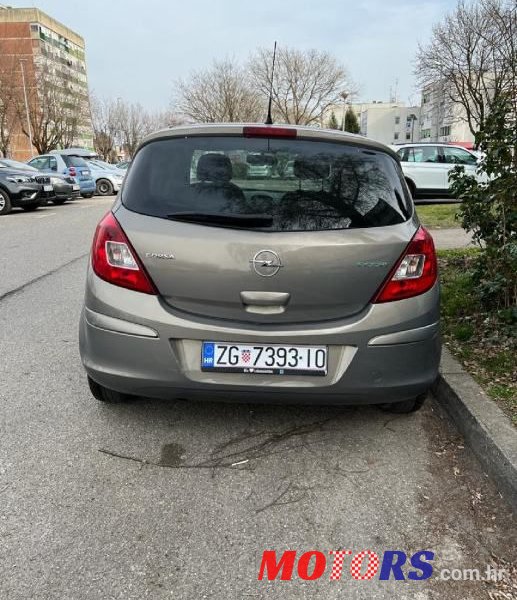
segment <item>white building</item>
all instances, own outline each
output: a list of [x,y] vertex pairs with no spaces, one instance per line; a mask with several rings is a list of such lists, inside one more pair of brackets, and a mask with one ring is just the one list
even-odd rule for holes
[[420,133],[421,140],[429,142],[450,142],[472,148],[474,137],[468,126],[463,107],[451,101],[447,92],[442,85],[437,84],[425,88],[422,93],[422,99]]
[[387,144],[393,144],[419,141],[419,133],[420,107],[407,107],[404,103],[396,102],[374,102],[351,105],[358,116],[362,134],[377,141]]
[[[409,107],[400,102],[390,102],[374,101],[369,103],[357,103],[347,104],[346,108],[351,107],[356,114],[360,127],[360,134],[385,144],[396,144],[420,141],[420,107],[416,106]],[[344,110],[344,105],[334,107],[328,112],[328,116],[333,111],[340,124]]]

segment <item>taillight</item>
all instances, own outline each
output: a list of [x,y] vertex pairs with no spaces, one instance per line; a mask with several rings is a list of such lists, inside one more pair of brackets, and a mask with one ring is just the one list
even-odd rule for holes
[[75,167],[69,167],[69,174],[70,176],[74,176],[75,178],[76,174],[76,170]]
[[270,126],[264,125],[266,126],[245,126],[243,129],[243,135],[246,137],[265,137],[288,138],[297,138],[297,129],[292,127],[290,128],[286,127]]
[[93,241],[91,256],[93,270],[98,276],[111,284],[147,294],[157,294],[156,288],[150,278],[113,213],[108,212],[98,224]]
[[410,298],[427,292],[435,283],[437,279],[437,262],[433,239],[425,228],[420,227],[417,231],[401,257],[372,300],[372,303],[382,303]]

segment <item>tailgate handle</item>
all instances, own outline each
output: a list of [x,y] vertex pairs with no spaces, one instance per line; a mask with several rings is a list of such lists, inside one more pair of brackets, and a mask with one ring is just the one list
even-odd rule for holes
[[245,291],[242,291],[240,294],[243,304],[259,306],[286,306],[290,298],[290,293],[282,292]]
[[290,293],[282,292],[243,291],[240,294],[241,300],[245,307],[246,312],[268,315],[269,314],[279,314],[283,313],[290,298]]

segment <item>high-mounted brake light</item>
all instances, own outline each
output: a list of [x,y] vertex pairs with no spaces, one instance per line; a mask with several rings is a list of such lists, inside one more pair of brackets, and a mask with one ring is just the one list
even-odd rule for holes
[[396,264],[373,298],[371,303],[382,303],[410,298],[427,292],[436,282],[438,273],[436,256],[433,239],[425,228],[420,227],[417,231],[401,257]]
[[91,259],[93,270],[98,276],[111,284],[147,294],[157,294],[156,288],[139,259],[116,218],[112,212],[108,212],[99,223],[96,230],[91,251]]
[[288,138],[297,138],[297,130],[293,128],[270,126],[245,126],[243,129],[243,135],[246,137],[265,137]]

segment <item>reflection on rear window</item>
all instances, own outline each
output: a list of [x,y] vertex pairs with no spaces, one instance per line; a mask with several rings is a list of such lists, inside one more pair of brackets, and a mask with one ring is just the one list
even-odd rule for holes
[[217,214],[272,216],[271,225],[262,229],[278,231],[321,230],[384,226],[404,222],[408,217],[408,207],[397,164],[388,154],[345,144],[303,140],[251,139],[236,137],[195,137],[154,141],[143,147],[135,158],[126,182],[122,200],[126,207],[140,213],[165,218],[176,213],[188,212]]
[[83,158],[76,156],[61,155],[67,167],[81,167],[88,168],[88,166],[86,162]]

